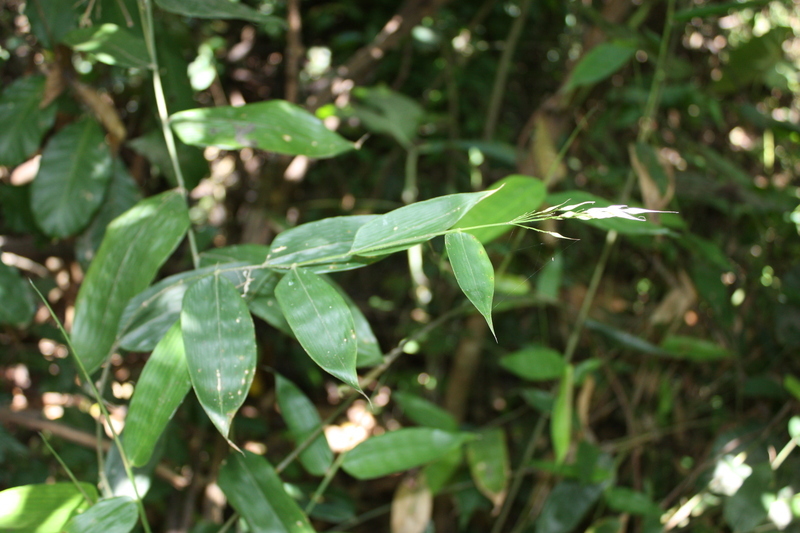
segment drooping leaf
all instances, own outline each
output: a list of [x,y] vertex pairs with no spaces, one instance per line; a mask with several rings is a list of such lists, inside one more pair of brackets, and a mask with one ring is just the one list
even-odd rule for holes
[[[542,181],[528,176],[518,175],[510,175],[500,180],[491,186],[490,190],[498,190],[493,195],[482,201],[468,212],[464,217],[455,224],[453,228],[466,228],[476,226],[492,224],[502,224],[528,212],[535,210],[542,204],[546,195],[546,187]],[[467,230],[483,244],[491,241],[511,230],[513,226],[506,225]]]
[[585,484],[572,480],[566,480],[558,483],[548,495],[535,526],[535,533],[569,533],[575,529],[602,494],[603,486],[598,484]]
[[125,496],[103,499],[83,513],[75,516],[67,523],[64,529],[65,533],[128,533],[134,528],[138,520],[138,513],[137,506],[134,500]]
[[709,340],[686,336],[670,335],[662,339],[661,348],[675,357],[698,362],[712,361],[729,358],[733,355],[729,350]]
[[462,193],[443,196],[402,207],[375,218],[361,227],[358,231],[350,251],[352,255],[371,256],[384,255],[407,249],[416,244],[424,242],[449,229],[480,201],[492,195],[495,191],[486,191],[474,193]]
[[385,433],[368,439],[349,451],[343,460],[342,467],[347,473],[358,479],[372,479],[417,467],[443,456],[459,446],[471,437],[469,433],[456,433],[430,428],[406,428]]
[[159,439],[165,428],[191,387],[180,323],[176,322],[157,345],[148,360],[137,382],[129,405],[123,437],[124,448],[132,466],[142,466],[148,463]]
[[180,191],[172,190],[144,200],[117,218],[109,225],[97,255],[92,262],[77,296],[72,333],[72,344],[90,373],[99,368],[108,356],[114,343],[120,318],[129,300],[148,286],[161,265],[172,253],[182,239],[189,226],[188,208]]
[[336,290],[346,303],[352,316],[356,335],[357,347],[357,357],[356,364],[357,368],[375,366],[383,362],[383,354],[375,334],[367,319],[356,303],[344,290],[344,289],[327,276],[323,276],[323,279]]
[[483,246],[474,235],[466,232],[458,232],[445,235],[445,240],[448,257],[459,286],[467,297],[486,320],[490,329],[495,336],[492,320],[492,307],[494,291],[494,271],[493,266]]
[[[156,452],[154,452],[147,463],[139,467],[131,467],[132,479],[128,477],[126,469],[118,448],[115,444],[110,447],[104,462],[104,476],[108,483],[109,492],[105,497],[118,496],[125,496],[135,500],[139,498],[144,499],[151,487],[155,470],[161,458],[161,452],[163,448],[163,441],[159,441],[159,445]],[[124,438],[120,437],[122,442],[124,443]]]
[[258,23],[269,22],[275,22],[281,20],[276,17],[262,13],[242,3],[228,0],[156,0],[156,3],[161,9],[184,16],[208,19],[240,19]]
[[315,533],[306,516],[292,497],[287,494],[282,481],[267,460],[246,450],[243,454],[231,453],[223,463],[219,473],[218,484],[232,505],[247,522],[252,533]]
[[499,362],[503,368],[527,380],[536,381],[551,380],[562,377],[566,365],[562,355],[557,351],[541,345],[531,345],[501,358]]
[[573,366],[568,364],[564,369],[563,375],[561,380],[557,397],[553,408],[551,420],[551,437],[557,463],[562,463],[566,457],[570,445],[572,429],[573,405],[573,390],[574,386],[573,375]]
[[173,114],[170,119],[171,126],[184,143],[196,146],[215,146],[219,148],[233,150],[250,147],[288,155],[304,155],[315,158],[328,158],[353,149],[353,144],[325,127],[321,121],[300,107],[280,99],[236,107],[225,106],[221,107],[190,109]]
[[626,64],[633,56],[636,51],[636,46],[624,43],[601,43],[590,50],[578,63],[573,70],[567,85],[568,89],[595,84],[609,77]]
[[324,370],[354,388],[360,391],[356,370],[357,346],[355,328],[352,315],[347,305],[337,291],[316,274],[304,269],[292,269],[277,285],[275,292],[279,304],[297,339],[312,359]]
[[397,391],[392,393],[392,399],[396,401],[407,417],[414,422],[422,426],[440,429],[447,431],[456,431],[458,427],[457,421],[451,414],[432,402],[416,395],[407,392]]
[[376,218],[374,214],[359,216],[334,217],[300,225],[280,233],[273,241],[267,260],[270,265],[290,266],[296,263],[301,264],[312,261],[307,267],[317,273],[324,273],[348,270],[361,267],[375,261],[364,258],[348,256],[357,232],[363,225]]
[[[666,235],[670,234],[670,230],[658,226],[648,221],[633,220],[622,218],[589,219],[583,222],[606,231],[614,230],[621,234],[630,235]],[[594,202],[592,208],[598,208],[607,207],[613,204],[608,201],[584,191],[574,190],[570,191],[564,191],[548,195],[546,202],[552,205],[558,205],[567,203],[572,204],[578,204],[584,202]]]
[[493,504],[497,510],[504,503],[510,479],[510,464],[505,432],[502,428],[491,428],[491,429],[480,432],[476,439],[469,442],[466,447],[467,455],[467,460],[472,478],[478,488]]
[[28,283],[19,273],[16,269],[0,261],[0,303],[0,324],[6,324],[20,326],[27,324],[32,319],[36,309],[35,301]]
[[64,36],[63,42],[74,50],[91,54],[101,62],[111,65],[117,65],[123,67],[146,69],[150,67],[150,57],[144,40],[116,24],[106,23],[98,26],[94,26],[73,30]]
[[0,165],[13,166],[23,162],[38,149],[45,133],[52,127],[56,112],[56,105],[51,105],[41,110],[39,106],[44,96],[45,80],[44,76],[35,75],[18,79],[6,87],[0,98],[0,122],[3,126],[0,132]]
[[80,483],[79,487],[71,483],[63,483],[26,485],[12,488],[0,492],[0,531],[18,531],[41,532],[61,531],[64,525],[75,514],[88,508],[90,504],[84,497],[84,493],[94,502],[98,497],[96,486],[89,483]]
[[87,116],[67,126],[53,136],[43,151],[38,173],[31,187],[31,205],[38,224],[45,233],[51,236],[61,238],[73,235],[85,227],[102,202],[112,171],[112,161],[103,130],[94,120]]
[[257,358],[254,326],[246,304],[232,283],[221,275],[217,274],[198,280],[185,292],[181,314],[181,323],[187,363],[192,384],[198,399],[211,420],[223,436],[227,438],[233,418],[245,400],[254,377]]
[[[276,373],[276,393],[278,405],[294,441],[298,445],[302,443],[316,430],[321,426],[322,422],[316,407],[303,393],[299,388],[290,381]],[[333,454],[326,440],[324,433],[320,433],[305,450],[300,453],[299,458],[302,465],[310,474],[320,476],[326,473],[333,461]]]

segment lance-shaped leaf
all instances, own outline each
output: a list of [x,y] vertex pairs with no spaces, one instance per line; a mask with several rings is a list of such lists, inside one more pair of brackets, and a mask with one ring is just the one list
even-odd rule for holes
[[3,126],[0,132],[0,165],[11,166],[24,162],[26,158],[38,149],[42,138],[47,130],[52,126],[55,118],[56,106],[52,104],[44,109],[38,108],[44,96],[45,79],[43,76],[30,76],[19,79],[7,86],[0,97],[0,122]]
[[551,419],[551,436],[557,464],[563,462],[569,449],[572,427],[573,403],[573,369],[572,365],[566,365],[560,384],[558,394],[553,409]]
[[353,149],[354,145],[326,127],[321,121],[300,107],[281,99],[235,107],[226,106],[220,107],[191,109],[172,114],[170,124],[184,143],[197,146],[214,146],[224,149],[234,150],[249,147],[290,155],[304,155],[315,158],[328,158]]
[[87,273],[77,297],[72,334],[73,346],[89,372],[96,370],[107,358],[115,340],[119,319],[129,300],[148,286],[160,266],[172,253],[183,237],[189,225],[188,209],[182,194],[176,189],[144,200],[112,222],[108,227],[100,248]]
[[348,307],[353,319],[357,343],[357,359],[356,364],[357,368],[375,366],[383,362],[383,354],[377,339],[367,319],[358,306],[349,296],[344,289],[327,276],[323,276],[323,279],[335,289],[344,300]]
[[472,478],[478,488],[494,505],[496,510],[502,505],[506,496],[510,476],[509,459],[505,433],[502,428],[494,428],[481,432],[478,437],[467,444],[467,460]]
[[144,39],[115,24],[108,23],[97,26],[93,26],[74,30],[65,36],[63,42],[74,50],[91,54],[103,63],[125,67],[145,69],[150,67],[150,57]]
[[407,249],[416,244],[427,241],[449,229],[457,222],[475,205],[495,192],[495,190],[472,193],[461,193],[444,196],[406,206],[377,217],[364,225],[358,231],[350,251],[352,255],[370,256],[384,255]]
[[242,244],[218,248],[209,250],[200,254],[200,266],[211,266],[229,263],[243,262],[255,265],[259,265],[265,261],[270,250],[267,246],[255,244]]
[[[298,445],[304,442],[322,423],[319,414],[314,405],[297,386],[287,379],[276,373],[276,392],[278,404],[294,441]],[[333,454],[323,433],[321,433],[299,454],[299,459],[304,468],[313,475],[321,476],[326,473],[333,460]]]
[[361,392],[356,371],[357,347],[355,328],[352,315],[346,303],[336,290],[327,283],[318,275],[304,269],[292,269],[278,284],[275,290],[277,300],[295,336],[312,359],[324,370]]
[[244,454],[234,453],[230,454],[223,464],[219,472],[218,481],[219,486],[232,505],[247,522],[252,533],[315,533],[308,519],[296,502],[285,490],[283,482],[267,460],[246,450]]
[[429,428],[406,428],[382,434],[368,439],[349,451],[343,460],[342,467],[346,472],[358,479],[372,479],[414,468],[442,457],[471,437],[469,433],[458,433]]
[[30,285],[19,273],[16,269],[0,262],[0,300],[4,302],[0,306],[0,324],[9,324],[19,326],[26,324],[32,319],[36,310],[36,305]]
[[274,240],[267,258],[270,266],[299,264],[313,262],[307,267],[318,273],[322,273],[349,270],[365,266],[375,260],[359,257],[348,256],[357,232],[362,226],[378,216],[372,215],[334,217],[300,225],[280,233]]
[[195,282],[184,294],[181,323],[188,367],[192,384],[198,399],[211,420],[223,436],[227,438],[234,415],[245,400],[254,376],[257,357],[254,326],[246,304],[232,283],[221,275],[213,275]]
[[280,21],[277,17],[271,16],[260,12],[242,3],[225,0],[155,0],[158,6],[166,11],[190,17],[210,19],[240,19],[258,23]]
[[[14,487],[0,492],[0,531],[28,531],[33,532],[60,531],[72,515],[88,508],[98,498],[96,486],[90,483],[80,483],[76,486],[72,483],[58,483],[54,484],[37,484]],[[86,500],[87,495],[91,503]]]
[[459,286],[467,297],[484,317],[495,338],[491,314],[494,291],[494,270],[483,246],[473,234],[460,232],[446,234],[445,241],[449,259]]
[[563,376],[566,364],[562,355],[557,351],[542,345],[532,345],[502,357],[499,362],[500,366],[524,379],[535,381],[552,380]]
[[83,513],[72,518],[66,525],[64,529],[65,533],[128,533],[134,528],[138,520],[138,509],[134,500],[126,495],[102,500]]
[[136,385],[129,407],[123,437],[124,448],[131,463],[135,466],[142,466],[148,463],[159,438],[191,387],[180,324],[176,322],[158,344],[146,364]]
[[102,128],[88,116],[60,130],[50,141],[43,152],[38,173],[31,187],[31,206],[40,228],[48,235],[60,238],[72,235],[85,227],[102,202],[106,188],[112,174],[112,159]]
[[410,393],[398,391],[392,394],[392,399],[397,402],[407,417],[414,422],[422,426],[430,427],[450,431],[456,431],[458,427],[458,423],[452,414],[435,404],[423,398]]

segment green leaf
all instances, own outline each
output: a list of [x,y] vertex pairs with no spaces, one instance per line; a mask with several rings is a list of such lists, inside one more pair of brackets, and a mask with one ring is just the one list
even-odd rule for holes
[[572,365],[566,365],[563,374],[560,384],[558,394],[553,409],[551,423],[551,437],[557,463],[563,463],[570,446],[572,427],[573,403],[573,369]]
[[573,531],[580,523],[602,494],[602,485],[586,485],[570,479],[559,483],[555,486],[546,499],[541,512],[535,524],[535,533],[568,533]]
[[61,0],[38,0],[25,3],[24,13],[30,23],[32,32],[43,47],[52,50],[68,32],[77,26],[78,21],[79,5],[72,2],[65,2]]
[[67,533],[128,533],[135,527],[138,520],[138,509],[134,500],[125,496],[121,496],[102,500],[83,513],[72,518],[67,524],[64,530]]
[[419,396],[405,392],[397,391],[392,393],[392,399],[396,401],[406,416],[411,420],[419,425],[449,431],[456,431],[458,427],[458,423],[452,414],[435,404]]
[[521,378],[533,381],[544,381],[563,377],[566,365],[562,355],[557,351],[541,345],[532,345],[507,355],[500,359],[500,365],[505,369]]
[[355,389],[361,392],[356,371],[357,347],[355,327],[352,315],[346,303],[336,290],[327,283],[318,275],[304,269],[292,269],[278,284],[275,290],[275,294],[286,319],[299,342],[314,361],[327,372],[341,380]]
[[791,374],[786,374],[784,377],[783,384],[784,388],[796,399],[800,400],[800,380]]
[[267,260],[270,266],[312,263],[307,267],[317,273],[324,273],[356,269],[375,261],[347,255],[351,248],[357,232],[363,225],[378,217],[374,215],[362,215],[360,216],[334,217],[300,225],[280,233],[273,241]]
[[23,326],[30,322],[36,310],[36,304],[28,282],[20,275],[17,269],[0,262],[0,303],[0,324],[7,324],[17,326]]
[[0,98],[0,122],[3,126],[0,136],[0,165],[7,166],[14,166],[23,162],[38,149],[43,136],[53,125],[56,113],[56,105],[51,105],[41,110],[39,106],[43,99],[45,84],[44,76],[35,75],[18,79],[6,87]]
[[279,18],[259,12],[243,3],[226,0],[156,0],[156,3],[161,9],[184,16],[208,19],[240,19],[258,23],[279,21]]
[[108,227],[102,244],[88,271],[77,296],[72,334],[72,341],[77,356],[81,358],[90,373],[97,369],[109,355],[115,339],[120,317],[129,300],[148,286],[160,266],[172,253],[183,237],[189,225],[188,208],[180,191],[172,190],[144,200],[112,222]]
[[[504,223],[524,214],[537,209],[545,199],[547,189],[541,180],[521,175],[510,175],[493,184],[489,190],[498,190],[492,196],[482,201],[472,209],[456,224],[453,228],[466,228],[483,225]],[[491,227],[467,230],[483,244],[494,240],[512,229],[509,225]]]
[[342,467],[347,473],[358,479],[372,479],[417,467],[442,457],[471,437],[469,433],[456,433],[430,428],[406,428],[393,431],[369,438],[348,452],[343,460]]
[[[630,235],[667,235],[671,233],[668,229],[658,226],[649,221],[640,221],[621,218],[607,218],[605,219],[597,219],[582,221],[584,223],[606,231],[614,230],[621,234]],[[575,204],[590,201],[594,202],[593,208],[606,207],[613,205],[608,201],[584,191],[573,190],[560,192],[548,195],[546,202],[552,205],[557,205],[566,203]]]
[[198,399],[211,420],[226,439],[234,416],[245,400],[254,376],[257,357],[254,326],[246,304],[232,283],[220,275],[216,274],[196,281],[185,293],[181,315],[181,324],[191,382]]
[[384,86],[370,88],[358,87],[353,90],[353,95],[361,101],[352,105],[353,115],[359,119],[368,129],[376,133],[390,135],[402,145],[408,147],[416,136],[417,129],[424,115],[424,109],[415,101],[407,96],[392,90]]
[[536,296],[544,301],[554,303],[558,301],[559,293],[561,288],[563,271],[563,258],[561,253],[555,253],[551,258],[551,260],[544,265],[537,274],[536,287]]
[[[177,186],[177,180],[163,134],[162,129],[155,129],[125,143],[153,165],[152,173],[163,175],[173,188]],[[175,139],[176,149],[179,162],[186,188],[190,190],[194,188],[204,176],[208,174],[208,163],[204,158],[202,150],[194,146],[189,146],[177,139]],[[180,87],[173,87],[174,92],[180,92]]]
[[0,492],[0,531],[21,531],[33,533],[49,533],[62,530],[65,523],[76,513],[89,508],[90,504],[84,497],[84,493],[93,501],[97,501],[98,495],[95,486],[89,483],[81,483],[77,486],[71,483],[56,483],[19,486]]
[[107,186],[112,174],[112,161],[103,130],[93,119],[86,116],[78,121],[67,126],[53,136],[43,151],[38,173],[31,186],[31,205],[38,224],[47,235],[62,238],[75,234],[86,226],[94,213],[102,203]]
[[234,453],[230,454],[219,471],[218,484],[232,505],[247,522],[252,533],[315,533],[308,519],[293,498],[287,494],[282,481],[271,465],[263,458],[245,450],[244,454]]
[[427,241],[449,229],[480,201],[492,195],[496,191],[486,191],[474,193],[463,193],[448,195],[408,205],[379,216],[362,226],[358,231],[350,251],[352,255],[371,256],[384,255],[407,249],[416,244]]
[[703,339],[685,336],[671,335],[663,339],[661,346],[662,349],[676,357],[690,360],[698,362],[713,361],[724,359],[732,357],[732,353],[728,350],[711,341]]
[[483,246],[474,235],[464,232],[446,234],[445,240],[448,257],[459,286],[467,297],[484,317],[492,333],[496,337],[492,321],[492,306],[494,291],[494,271],[493,266]]
[[[151,488],[155,470],[159,463],[163,449],[163,441],[159,441],[159,445],[147,463],[140,467],[131,467],[132,479],[128,477],[126,469],[118,448],[116,445],[111,446],[104,461],[104,474],[109,490],[105,497],[124,496],[134,499],[144,499]],[[124,443],[124,438],[120,442]]]
[[107,64],[133,68],[146,69],[150,67],[150,57],[144,39],[133,34],[115,24],[107,23],[98,26],[94,26],[73,30],[64,36],[63,43],[76,51],[88,53],[95,57],[99,61]]
[[459,468],[463,460],[463,452],[460,446],[452,449],[446,454],[423,467],[423,473],[427,484],[433,495],[437,495],[443,489]]
[[606,491],[605,496],[606,502],[611,509],[618,512],[638,515],[655,514],[660,514],[660,510],[650,497],[643,493],[626,487],[612,487]]
[[[276,395],[279,408],[296,445],[303,443],[309,436],[323,424],[317,410],[312,402],[292,382],[276,373]],[[323,433],[320,433],[305,450],[300,453],[299,458],[302,465],[310,474],[320,476],[325,474],[331,466],[333,459],[333,454]]]
[[498,510],[505,500],[510,479],[510,464],[505,432],[502,428],[492,428],[479,433],[477,438],[469,442],[466,447],[467,455],[467,460],[472,478],[480,492],[490,500]]
[[346,303],[352,316],[356,335],[357,345],[357,354],[356,367],[359,368],[380,365],[383,361],[383,353],[376,337],[367,319],[356,303],[349,296],[344,289],[327,276],[323,276],[323,279],[336,290]]
[[190,109],[173,114],[170,119],[171,126],[184,143],[196,146],[212,146],[232,150],[250,147],[288,155],[304,155],[314,158],[328,158],[353,149],[354,145],[337,134],[327,129],[321,121],[300,107],[282,100],[264,102],[235,107],[226,106],[211,108]]
[[161,435],[191,387],[180,323],[176,322],[158,344],[145,365],[137,382],[129,405],[123,437],[124,450],[132,465],[142,466],[148,463]]
[[636,47],[626,43],[601,43],[584,55],[575,67],[567,84],[567,89],[573,89],[577,87],[592,85],[609,77],[625,65],[633,56],[636,51]]
[[774,480],[774,473],[769,464],[765,462],[752,466],[752,472],[733,495],[724,500],[723,509],[723,514],[725,521],[735,533],[742,533],[751,531],[764,522],[767,517],[768,512],[763,503],[763,496],[772,491]]
[[269,253],[270,248],[264,245],[252,244],[242,244],[208,250],[200,254],[200,266],[202,267],[241,262],[259,265],[265,261]]

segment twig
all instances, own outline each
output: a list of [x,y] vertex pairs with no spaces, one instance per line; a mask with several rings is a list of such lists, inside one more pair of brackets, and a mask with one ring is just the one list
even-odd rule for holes
[[287,39],[285,71],[285,99],[290,102],[297,103],[298,99],[298,84],[299,64],[303,53],[302,36],[301,32],[302,28],[302,21],[300,13],[300,0],[287,0],[287,22],[288,26],[286,39]]

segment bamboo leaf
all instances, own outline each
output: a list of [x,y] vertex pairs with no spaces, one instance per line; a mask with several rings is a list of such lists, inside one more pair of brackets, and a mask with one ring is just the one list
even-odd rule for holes
[[160,266],[173,252],[189,227],[188,209],[181,193],[175,189],[144,200],[112,222],[108,227],[100,248],[89,269],[77,296],[72,334],[73,346],[90,373],[96,370],[107,358],[114,343],[120,318],[129,300],[148,286]]
[[7,86],[0,97],[0,122],[3,126],[0,136],[0,165],[7,166],[13,166],[23,162],[38,149],[43,136],[52,126],[55,120],[56,106],[50,105],[44,109],[38,108],[44,96],[45,78],[37,75],[21,78]]
[[382,434],[368,439],[349,451],[343,460],[342,467],[346,472],[358,479],[372,479],[417,467],[442,457],[471,437],[469,433],[456,433],[430,428],[406,428]]
[[81,483],[77,486],[71,483],[58,483],[54,484],[37,484],[14,487],[0,492],[0,531],[21,531],[38,532],[61,531],[64,525],[74,514],[89,508],[90,504],[83,495],[87,495],[94,503],[98,496],[95,486],[89,483]]
[[483,246],[474,235],[464,232],[446,234],[445,241],[449,259],[459,286],[467,297],[484,317],[490,329],[495,336],[491,315],[494,290],[494,270]]
[[275,290],[277,300],[295,336],[312,359],[324,370],[361,392],[356,372],[357,342],[353,317],[346,303],[336,290],[327,283],[318,275],[304,269],[292,269],[278,284]]
[[626,43],[601,43],[590,50],[576,65],[567,84],[567,90],[582,86],[592,85],[609,77],[626,64],[633,56],[636,51],[636,47]]
[[64,529],[65,533],[128,533],[135,527],[138,520],[138,513],[137,506],[134,500],[125,496],[103,499],[83,513],[75,516],[67,523]]
[[532,345],[501,358],[499,362],[500,366],[512,373],[524,379],[534,381],[545,381],[559,378],[564,375],[565,363],[563,357],[558,351],[539,345]]
[[102,128],[90,117],[85,117],[67,126],[53,136],[43,151],[38,173],[31,186],[31,205],[38,224],[47,235],[62,238],[75,234],[86,226],[103,200],[106,188],[112,174],[112,159]]
[[497,510],[501,507],[506,497],[510,476],[510,464],[505,432],[502,428],[494,428],[481,432],[476,439],[469,442],[466,447],[467,455],[467,460],[472,478],[480,492],[490,500]]
[[456,431],[458,427],[458,423],[450,413],[437,405],[423,398],[407,392],[395,391],[392,395],[392,399],[396,401],[407,417],[414,422],[422,426],[440,429],[447,431]]
[[142,466],[148,463],[159,438],[191,387],[180,323],[176,322],[157,345],[147,362],[136,385],[128,410],[124,432],[124,448],[131,463],[135,466]]
[[551,421],[551,435],[557,463],[563,463],[569,448],[571,439],[573,402],[573,369],[572,365],[567,365],[564,370],[559,389],[553,409]]
[[146,69],[150,67],[150,57],[144,39],[115,24],[107,23],[101,25],[77,29],[70,32],[64,37],[63,42],[74,50],[91,54],[100,61],[107,64],[133,68]]
[[156,3],[161,9],[184,16],[208,19],[240,19],[258,23],[273,22],[281,22],[278,18],[258,11],[244,4],[227,0],[156,0]]
[[211,420],[223,436],[227,438],[234,415],[245,400],[254,376],[257,357],[254,326],[246,304],[232,283],[221,275],[216,274],[196,281],[185,293],[181,315],[181,324],[191,382],[199,401]]
[[427,241],[449,229],[480,201],[497,192],[492,190],[474,193],[461,193],[444,196],[408,205],[379,216],[362,226],[358,231],[350,251],[352,255],[371,256],[384,255],[407,249],[416,244]]
[[326,128],[321,121],[300,107],[280,99],[236,107],[222,107],[190,109],[173,114],[170,119],[171,126],[184,143],[196,146],[214,146],[224,149],[233,150],[250,147],[288,155],[304,155],[315,158],[328,158],[353,149],[353,144]]
[[273,468],[265,459],[245,450],[244,454],[232,453],[222,465],[219,473],[218,484],[232,505],[247,522],[252,533],[315,533],[308,519],[293,498],[286,493],[283,483]]
[[323,279],[336,290],[346,303],[349,309],[353,319],[357,343],[357,359],[356,364],[357,368],[375,366],[383,362],[383,353],[376,337],[367,319],[358,306],[349,296],[344,289],[327,276],[323,276]]
[[[295,384],[276,373],[276,392],[278,404],[294,441],[298,445],[306,440],[308,436],[321,426],[322,422],[315,406]],[[326,473],[333,461],[333,454],[323,433],[320,433],[304,451],[300,453],[299,458],[302,465],[310,474],[320,476]]]

